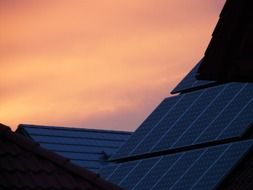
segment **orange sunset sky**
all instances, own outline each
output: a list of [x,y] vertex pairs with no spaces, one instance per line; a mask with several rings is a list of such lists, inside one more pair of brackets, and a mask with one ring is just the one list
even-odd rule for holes
[[1,66],[0,75],[0,122],[10,126],[14,129],[21,123],[78,127],[126,130],[135,130],[151,112],[165,97],[170,96],[170,92],[189,70],[200,60],[211,38],[212,32],[217,22],[219,14],[224,4],[225,0],[0,0],[0,62]]

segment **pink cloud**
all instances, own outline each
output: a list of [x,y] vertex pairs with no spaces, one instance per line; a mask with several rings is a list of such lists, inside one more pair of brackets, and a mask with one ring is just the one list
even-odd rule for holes
[[84,1],[78,0],[74,2],[63,0],[23,1],[11,0],[13,1],[1,1],[0,27],[5,29],[0,31],[0,57],[1,64],[0,87],[1,92],[0,105],[0,121],[15,127],[18,123],[26,123],[56,125],[65,125],[94,128],[114,128],[124,130],[134,130],[165,96],[170,96],[169,92],[202,56],[211,36],[212,31],[218,19],[218,16],[224,2],[219,0],[192,0],[188,1],[164,0],[113,1]]

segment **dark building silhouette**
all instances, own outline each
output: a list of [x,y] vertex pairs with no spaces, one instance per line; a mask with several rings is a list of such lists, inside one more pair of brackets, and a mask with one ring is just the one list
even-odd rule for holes
[[112,164],[102,169],[100,173],[103,177],[125,189],[134,190],[144,190],[148,189],[157,190],[232,190],[253,190],[253,83],[247,83],[253,76],[252,64],[250,62],[252,58],[252,15],[253,9],[249,0],[228,0],[221,14],[221,18],[214,32],[213,38],[207,50],[204,58],[193,69],[176,87],[172,92],[175,96],[165,98],[140,126],[123,146],[111,158]]
[[46,126],[34,125],[20,124],[16,132],[28,138],[37,143],[42,147],[58,154],[68,159],[75,164],[90,170],[94,172],[98,172],[101,167],[106,165],[108,160],[117,150],[130,136],[132,132],[118,131],[106,130],[90,129],[80,128],[62,127]]
[[213,33],[213,37],[206,51],[204,56],[203,61],[198,70],[199,75],[197,75],[198,79],[203,79],[226,82],[230,81],[249,82],[253,82],[253,14],[253,0],[227,0],[227,1],[222,12],[221,12],[219,21]]
[[0,189],[23,190],[78,190],[76,189],[85,190],[119,190],[120,188],[104,180],[97,175],[87,170],[73,164],[69,162],[69,160],[40,147],[38,143],[35,143],[22,136],[11,131],[9,127],[0,124]]

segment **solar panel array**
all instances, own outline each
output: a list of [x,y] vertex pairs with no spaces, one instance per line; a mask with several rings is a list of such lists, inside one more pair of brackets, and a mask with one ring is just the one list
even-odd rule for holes
[[248,140],[235,143],[226,144],[200,149],[175,154],[171,154],[163,156],[140,160],[127,162],[104,168],[101,173],[103,177],[112,182],[119,185],[124,189],[141,190],[151,189],[168,190],[181,190],[200,189],[211,190],[216,188],[224,177],[230,172],[243,157],[248,152],[253,148],[253,140]]
[[112,158],[112,159],[116,159],[166,150],[195,145],[208,142],[238,137],[242,136],[249,128],[252,124],[253,112],[253,84],[233,83],[229,83],[196,91],[165,99],[158,107],[136,131],[130,138],[128,143],[124,144]]
[[110,181],[120,186],[125,189],[134,190],[155,189],[187,190],[191,189],[210,190],[216,189],[222,181],[237,165],[248,153],[253,151],[253,139],[247,138],[246,137],[253,127],[253,83],[232,83],[220,84],[214,81],[196,81],[195,76],[199,65],[198,64],[172,92],[181,94],[164,99],[131,136],[127,142],[110,158],[115,163],[100,170],[100,174]]
[[19,130],[34,141],[40,144],[40,146],[47,149],[59,154],[69,159],[74,163],[80,166],[96,172],[103,166],[107,164],[106,160],[130,137],[131,133],[127,132],[100,130],[71,128],[61,127],[36,126],[32,125],[20,125]]

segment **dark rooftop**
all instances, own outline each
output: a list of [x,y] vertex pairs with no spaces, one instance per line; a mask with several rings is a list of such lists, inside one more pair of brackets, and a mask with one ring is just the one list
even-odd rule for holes
[[69,160],[40,147],[38,143],[35,143],[22,136],[11,131],[10,128],[0,123],[0,189],[41,190],[72,190],[83,189],[98,190],[105,189],[103,190],[121,189],[116,186],[104,180],[97,175],[87,170],[73,164],[69,162]]
[[231,81],[236,82],[253,82],[253,14],[253,0],[227,0],[222,12],[221,12],[219,21],[213,33],[213,36],[209,45],[205,53],[203,61],[198,70],[199,74],[198,79],[212,80],[217,81],[223,81],[227,82]]

